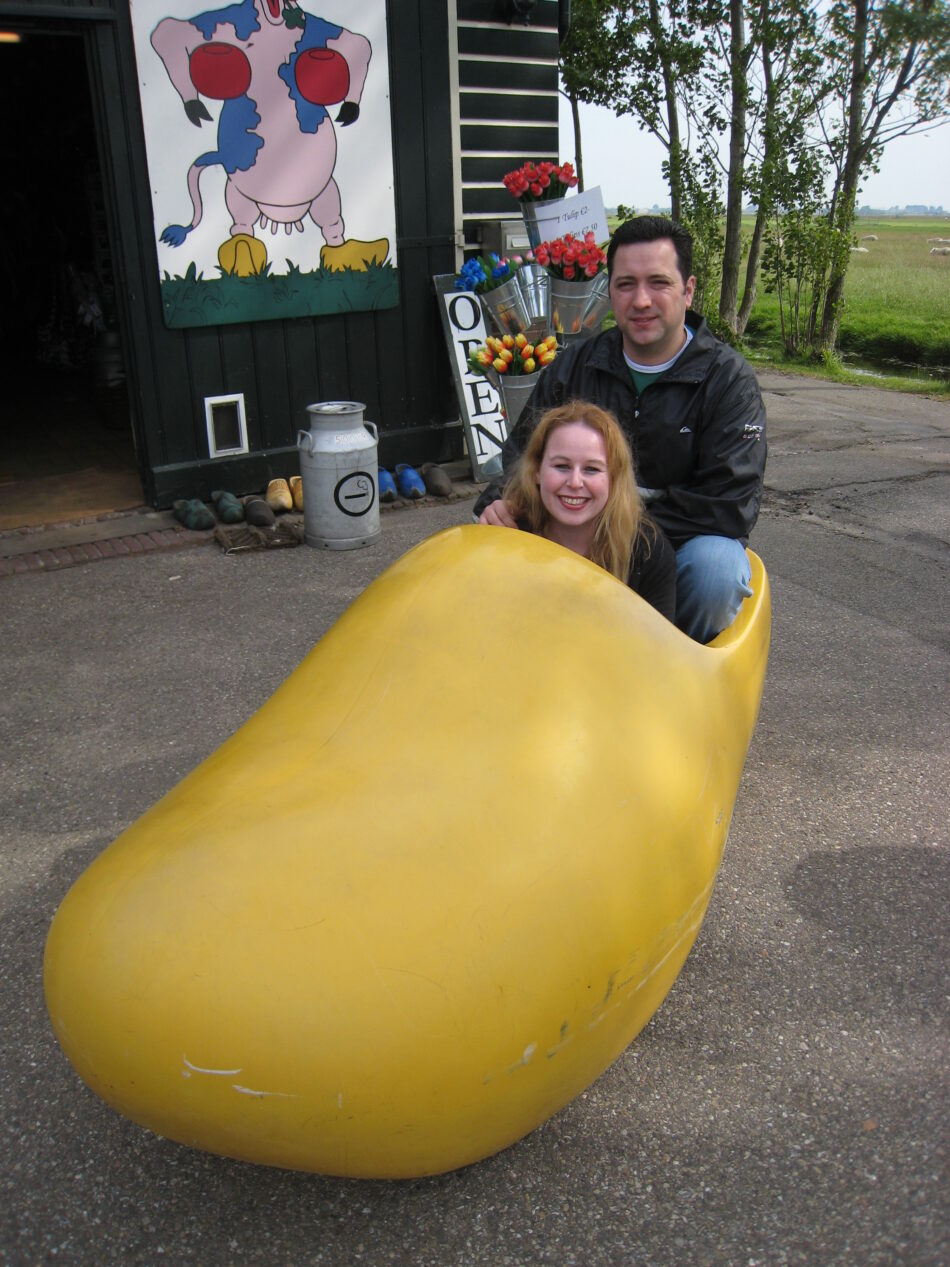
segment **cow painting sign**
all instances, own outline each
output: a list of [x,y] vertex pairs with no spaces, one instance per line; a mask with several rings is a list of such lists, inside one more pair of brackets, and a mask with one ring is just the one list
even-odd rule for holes
[[201,0],[131,0],[131,5],[165,320],[170,327],[201,326],[392,307],[398,303],[397,273],[390,253],[396,236],[385,7],[372,0],[246,0],[202,11]]

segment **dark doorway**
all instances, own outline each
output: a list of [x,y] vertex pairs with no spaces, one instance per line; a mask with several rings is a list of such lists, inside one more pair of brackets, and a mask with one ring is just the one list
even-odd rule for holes
[[0,43],[0,109],[7,124],[0,135],[0,160],[7,175],[5,196],[0,202],[0,268],[3,302],[0,306],[0,382],[0,529],[85,518],[142,504],[144,499],[136,463],[115,305],[115,291],[83,36],[56,26],[3,24],[19,36],[19,43]]

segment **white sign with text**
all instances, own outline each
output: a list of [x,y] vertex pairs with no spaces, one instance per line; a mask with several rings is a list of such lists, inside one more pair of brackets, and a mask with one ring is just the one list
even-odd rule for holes
[[542,242],[551,241],[568,233],[580,238],[592,231],[598,244],[606,242],[610,236],[600,186],[582,193],[551,201],[526,204],[526,224],[529,218],[535,222]]
[[454,290],[455,274],[446,274],[433,277],[440,301],[444,331],[449,348],[462,421],[474,478],[480,480],[501,472],[501,450],[507,435],[507,423],[500,396],[487,378],[472,371],[468,363],[471,352],[485,342],[486,332],[483,311],[477,295],[472,292]]

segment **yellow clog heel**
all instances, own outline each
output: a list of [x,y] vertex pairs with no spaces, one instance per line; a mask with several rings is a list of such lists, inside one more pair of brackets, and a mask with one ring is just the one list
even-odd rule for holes
[[453,1169],[495,1153],[530,1131],[587,1087],[627,1046],[665,998],[695,938],[713,888],[762,691],[769,642],[770,596],[763,564],[751,555],[753,591],[732,627],[705,648],[692,642],[607,572],[537,536],[475,525],[448,529],[416,547],[372,583],[256,715],[94,861],[65,897],[49,932],[45,960],[46,1001],[58,1040],[83,1079],[117,1110],[163,1136],[216,1153],[278,1166],[350,1176],[409,1178]]

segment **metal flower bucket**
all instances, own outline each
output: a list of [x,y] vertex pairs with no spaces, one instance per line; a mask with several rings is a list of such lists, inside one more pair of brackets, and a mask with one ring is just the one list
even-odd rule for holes
[[531,248],[535,248],[541,244],[542,239],[540,227],[538,221],[538,214],[539,204],[534,202],[522,201],[520,205],[523,219]]
[[610,307],[607,272],[603,272],[590,279],[575,281],[551,278],[551,294],[552,320],[554,327],[566,342],[587,337],[599,331]]
[[523,295],[530,326],[524,331],[530,341],[536,341],[551,330],[551,306],[550,275],[541,265],[534,263],[525,263],[517,270],[516,279]]
[[486,375],[492,385],[500,394],[507,420],[507,431],[509,435],[519,420],[527,402],[537,384],[539,371],[529,374],[517,375],[510,378],[500,374],[492,368],[487,368]]
[[516,274],[513,278],[492,290],[477,294],[488,324],[498,335],[526,333],[531,323],[529,313],[524,294],[518,282]]

